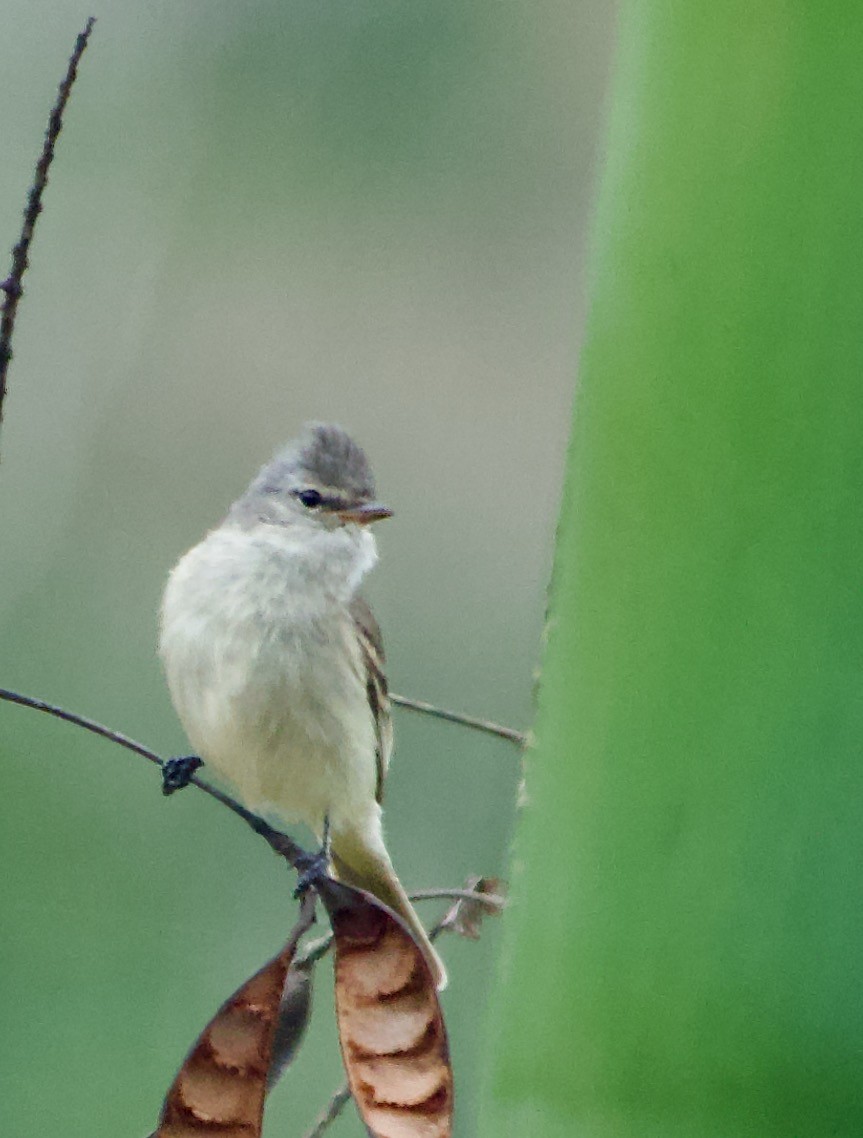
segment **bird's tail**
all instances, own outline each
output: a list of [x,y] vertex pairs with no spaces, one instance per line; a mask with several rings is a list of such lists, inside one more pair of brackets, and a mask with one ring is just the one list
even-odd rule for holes
[[377,850],[357,839],[355,835],[334,835],[332,856],[338,878],[347,884],[364,890],[372,894],[396,913],[406,924],[416,940],[431,971],[439,991],[445,988],[448,980],[446,969],[397,876],[385,849]]

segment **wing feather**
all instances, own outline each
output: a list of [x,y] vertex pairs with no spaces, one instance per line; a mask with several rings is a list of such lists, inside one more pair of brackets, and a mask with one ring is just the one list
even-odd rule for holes
[[377,741],[377,764],[376,799],[379,804],[382,800],[384,780],[390,760],[393,743],[393,733],[391,711],[386,674],[386,661],[380,628],[369,606],[362,597],[356,596],[351,603],[350,609],[356,628],[365,673],[366,689],[370,710],[375,724]]

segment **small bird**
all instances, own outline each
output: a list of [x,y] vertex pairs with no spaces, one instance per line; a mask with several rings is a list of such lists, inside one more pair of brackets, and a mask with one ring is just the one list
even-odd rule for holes
[[405,921],[421,948],[439,988],[446,985],[446,972],[395,872],[383,839],[381,800],[392,747],[392,729],[382,642],[378,624],[358,589],[378,558],[370,524],[393,513],[376,499],[373,475],[365,453],[339,425],[313,423],[259,472],[220,525],[182,557],[169,576],[161,607],[160,651],[172,700],[189,739],[201,759],[232,784],[248,809],[288,823],[304,822],[321,840],[328,827],[333,865],[340,880],[374,894]]

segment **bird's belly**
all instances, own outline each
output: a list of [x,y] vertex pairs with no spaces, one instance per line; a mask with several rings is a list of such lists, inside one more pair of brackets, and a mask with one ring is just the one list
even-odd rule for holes
[[319,833],[325,814],[337,828],[343,819],[366,812],[374,801],[376,770],[374,729],[365,690],[348,646],[340,642],[341,625],[284,623],[261,628],[254,621],[232,620],[228,614],[215,614],[206,630],[173,631],[163,652],[174,702],[193,747],[211,767],[234,786],[244,804],[256,812],[273,815],[286,822],[303,822]]

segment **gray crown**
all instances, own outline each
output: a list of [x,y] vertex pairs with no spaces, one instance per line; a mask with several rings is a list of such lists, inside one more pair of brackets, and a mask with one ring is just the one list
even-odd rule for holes
[[364,451],[340,426],[333,424],[311,423],[306,425],[302,437],[278,453],[270,463],[263,468],[255,481],[254,488],[265,493],[277,493],[300,484],[308,484],[344,492],[353,499],[373,499],[375,495],[374,477]]

